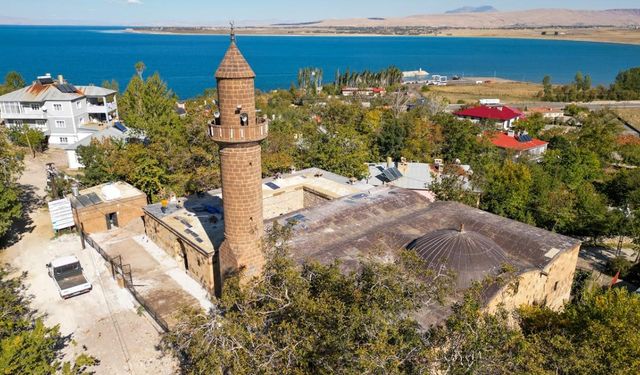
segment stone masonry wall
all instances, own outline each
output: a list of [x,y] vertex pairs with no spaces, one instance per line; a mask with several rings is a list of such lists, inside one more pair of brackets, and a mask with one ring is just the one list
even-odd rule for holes
[[531,304],[535,303],[544,304],[552,309],[556,310],[561,309],[569,299],[577,262],[580,245],[575,248],[561,254],[550,264],[544,270],[549,276],[544,275],[540,270],[533,270],[520,275],[515,294],[509,286],[505,286],[487,305],[488,311],[494,311],[502,302],[507,310],[513,310],[524,304]]
[[321,205],[325,203],[330,200],[329,198],[319,195],[307,189],[304,189],[304,191],[303,204],[305,209],[313,208]]
[[231,270],[245,268],[245,277],[251,277],[259,274],[264,264],[264,257],[262,253],[262,236],[264,232],[263,221],[263,206],[261,172],[261,148],[259,143],[249,143],[247,144],[234,144],[225,146],[220,149],[222,185],[225,226],[225,241],[220,251],[220,259],[221,275],[225,275]]
[[107,226],[106,215],[110,213],[117,213],[118,226],[123,227],[132,221],[143,216],[142,207],[147,205],[146,196],[142,195],[141,196],[97,204],[92,206],[75,209],[73,209],[75,223],[78,228],[82,227],[87,234],[102,232],[108,230]]
[[[240,118],[240,113],[247,113],[249,120],[248,125],[256,125],[254,84],[253,79],[218,79],[219,106],[221,125],[225,127],[241,127]],[[238,112],[238,105],[243,106]]]
[[[206,255],[182,237],[170,230],[155,218],[147,213],[144,214],[145,234],[157,245],[169,255],[174,258],[185,271],[211,293],[215,291],[214,262],[214,254]],[[185,263],[185,255],[187,260]]]

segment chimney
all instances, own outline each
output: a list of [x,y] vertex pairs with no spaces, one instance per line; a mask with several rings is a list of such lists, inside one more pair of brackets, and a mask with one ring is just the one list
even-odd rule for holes
[[71,186],[72,194],[74,197],[78,197],[79,195],[79,187],[77,183],[73,183]]
[[65,82],[64,83],[64,79],[63,75],[58,75],[58,83],[60,84],[64,84]]
[[394,165],[392,157],[388,156],[390,157],[387,157],[387,168],[391,168],[395,166]]

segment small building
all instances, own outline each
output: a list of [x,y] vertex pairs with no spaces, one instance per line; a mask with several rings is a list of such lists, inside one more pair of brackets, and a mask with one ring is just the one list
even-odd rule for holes
[[93,140],[101,141],[105,139],[124,140],[128,139],[127,128],[117,121],[114,126],[105,128],[101,130],[97,130],[90,128],[85,129],[90,132],[89,136],[84,137],[79,141],[73,144],[62,146],[66,153],[69,169],[74,170],[85,167],[80,161],[76,152],[79,146],[89,146]]
[[386,94],[386,90],[384,88],[380,87],[356,88],[358,87],[343,87],[341,92],[343,96],[371,96],[375,97],[379,96],[383,96]]
[[147,205],[147,199],[146,194],[134,187],[124,182],[121,181],[113,183],[107,183],[82,190],[75,194],[69,197],[71,202],[74,219],[76,226],[88,234],[107,231],[115,227],[123,227],[129,224],[130,222],[143,216],[143,212],[142,208]]
[[[214,270],[218,269],[217,255],[224,239],[225,224],[222,191],[220,189],[168,201],[165,205],[158,203],[144,206],[144,223],[146,235],[162,249],[177,260],[184,270],[210,292],[214,292],[219,277]],[[263,215],[266,219],[271,219],[304,209],[315,207],[337,198],[364,191],[373,186],[358,182],[355,183],[349,179],[317,168],[311,168],[274,178],[267,178],[262,181]]]
[[534,114],[538,113],[542,115],[543,118],[548,119],[554,120],[557,119],[563,119],[564,117],[564,113],[562,109],[558,109],[550,107],[535,107],[533,108],[529,108],[527,112],[530,114]]
[[507,132],[500,132],[490,135],[490,140],[495,146],[505,150],[509,150],[515,152],[515,158],[526,155],[534,159],[539,159],[546,151],[549,142],[547,142],[534,138],[525,133],[517,133],[511,131]]
[[466,189],[472,189],[469,179],[473,172],[469,165],[455,164],[447,166],[448,171],[445,172],[445,166],[442,160],[436,160],[435,164],[423,163],[407,162],[403,157],[400,162],[394,162],[390,159],[385,163],[368,163],[369,177],[363,181],[372,186],[381,186],[385,185],[408,189],[418,192],[431,199],[436,199],[430,191],[431,185],[439,181],[448,173],[455,173],[460,179]]
[[402,71],[402,84],[414,84],[427,83],[429,74],[428,72],[421,69],[414,71]]
[[497,128],[504,130],[508,130],[513,127],[514,123],[521,119],[525,118],[524,113],[517,109],[502,105],[481,105],[462,109],[453,114],[462,119],[468,119],[475,123],[486,122],[491,122],[495,123]]

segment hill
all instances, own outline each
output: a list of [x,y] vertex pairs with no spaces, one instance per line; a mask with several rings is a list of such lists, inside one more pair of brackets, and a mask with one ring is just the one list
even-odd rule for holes
[[365,18],[324,20],[314,24],[314,26],[335,27],[428,27],[451,28],[492,28],[533,27],[548,27],[552,26],[569,27],[607,26],[614,27],[640,26],[640,9],[583,10],[557,9],[532,9],[534,10],[502,12],[460,13],[415,15],[413,16],[381,19],[369,19]]
[[461,7],[456,9],[450,10],[445,12],[445,14],[449,14],[470,13],[480,13],[493,12],[497,12],[498,10],[492,6],[486,5],[482,6],[476,6],[478,7],[469,6]]

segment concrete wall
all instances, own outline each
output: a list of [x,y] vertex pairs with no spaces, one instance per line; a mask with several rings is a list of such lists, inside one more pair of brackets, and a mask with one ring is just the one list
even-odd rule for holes
[[540,270],[533,270],[525,273],[519,276],[516,289],[510,286],[504,286],[487,305],[488,311],[495,311],[497,307],[502,303],[507,310],[513,310],[522,305],[543,304],[555,310],[560,310],[569,299],[577,262],[580,245],[569,251],[559,254],[544,270],[548,275],[543,274]]
[[206,254],[165,226],[159,220],[145,212],[144,217],[144,222],[146,235],[157,245],[176,260],[183,269],[213,295],[215,288],[214,265],[214,254]]
[[117,213],[118,227],[124,227],[130,222],[143,216],[142,207],[146,206],[147,202],[145,194],[140,196],[108,202],[105,202],[91,206],[75,209],[73,211],[75,222],[78,228],[83,227],[84,231],[89,234],[106,231],[108,230],[105,215],[115,212]]

